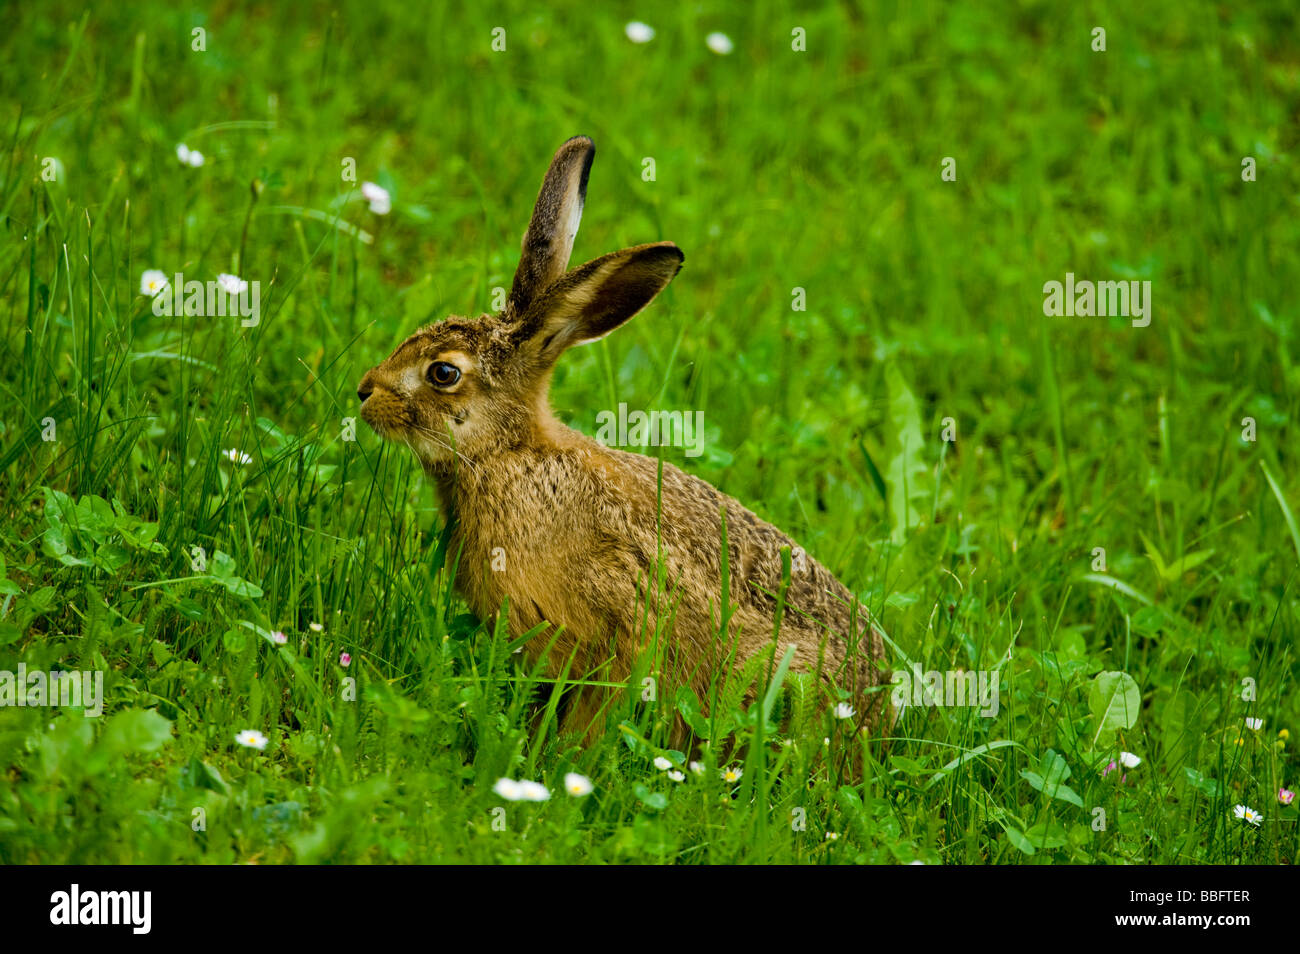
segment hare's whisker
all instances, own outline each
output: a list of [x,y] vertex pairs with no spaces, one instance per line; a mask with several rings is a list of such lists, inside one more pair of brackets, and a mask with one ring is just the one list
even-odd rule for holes
[[444,449],[449,451],[477,472],[478,468],[476,463],[457,449],[453,444],[445,440],[440,433],[429,428],[424,427],[412,422],[410,429],[424,436]]

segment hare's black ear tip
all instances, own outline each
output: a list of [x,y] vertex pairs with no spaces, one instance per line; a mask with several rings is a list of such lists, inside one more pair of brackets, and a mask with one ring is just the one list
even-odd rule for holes
[[585,167],[589,169],[595,154],[595,150],[594,141],[589,137],[585,135],[577,135],[569,138],[561,147],[561,150],[576,149],[582,149],[585,153]]
[[595,152],[594,142],[588,137],[584,135],[578,135],[569,138],[561,147],[557,154],[573,155],[574,151],[580,151],[582,158],[582,163],[579,181],[579,192],[584,201],[590,172],[593,163]]
[[648,250],[648,259],[654,262],[657,268],[662,270],[669,281],[680,272],[684,262],[684,253],[676,244],[670,241],[664,241],[650,246]]

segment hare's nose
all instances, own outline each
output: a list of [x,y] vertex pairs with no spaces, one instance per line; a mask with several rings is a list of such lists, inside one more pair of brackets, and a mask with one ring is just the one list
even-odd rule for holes
[[370,397],[374,390],[374,386],[371,379],[371,375],[367,373],[358,385],[357,394],[359,400],[362,404]]

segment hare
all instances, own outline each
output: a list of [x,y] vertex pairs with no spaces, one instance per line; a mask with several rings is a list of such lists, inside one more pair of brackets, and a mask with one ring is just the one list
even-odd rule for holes
[[[516,637],[543,623],[551,625],[523,648],[552,675],[623,685],[647,675],[691,686],[707,711],[712,684],[760,654],[769,667],[786,547],[794,554],[775,655],[777,661],[793,646],[793,670],[819,674],[823,683],[845,690],[859,727],[874,731],[885,725],[889,710],[883,639],[851,592],[783,533],[707,483],[657,459],[605,446],[557,421],[547,400],[552,369],[566,348],[602,338],[641,311],[679,272],[685,256],[675,244],[665,241],[624,248],[567,271],[595,150],[591,139],[578,136],[560,146],[544,178],[523,242],[522,255],[502,312],[473,318],[451,317],[416,331],[362,378],[357,390],[363,420],[383,439],[407,444],[436,485],[453,526],[450,553],[460,553],[455,584],[475,614],[488,620],[506,603],[509,633]],[[604,732],[614,697],[610,690],[585,685],[565,699],[559,729],[592,742]],[[721,558],[724,512],[732,613],[726,637],[720,636]],[[685,738],[680,720],[673,738]]]

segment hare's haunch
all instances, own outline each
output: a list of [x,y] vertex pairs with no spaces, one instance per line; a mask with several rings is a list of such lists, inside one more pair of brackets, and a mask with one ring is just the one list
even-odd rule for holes
[[[795,553],[777,639],[776,659],[794,645],[793,670],[821,674],[824,683],[847,690],[858,724],[878,730],[890,709],[883,638],[851,592],[783,533],[702,480],[646,456],[606,447],[556,421],[547,398],[552,367],[566,348],[603,337],[638,313],[678,274],[685,256],[671,241],[614,251],[568,272],[568,263],[584,204],[594,145],[584,136],[563,143],[545,176],[523,243],[522,257],[502,312],[475,318],[452,317],[419,330],[364,376],[358,388],[362,417],[382,438],[407,444],[435,482],[454,522],[451,553],[459,553],[457,586],[475,613],[487,620],[508,600],[508,628],[515,637],[544,622],[555,626],[530,641],[525,653],[544,654],[551,674],[624,684],[651,659],[649,674],[667,684],[689,684],[707,709],[714,683],[760,653],[770,653],[783,578],[783,547]],[[588,687],[567,703],[562,729],[595,738],[613,708],[608,692]],[[722,510],[725,510],[732,613],[726,636],[720,636]]]

